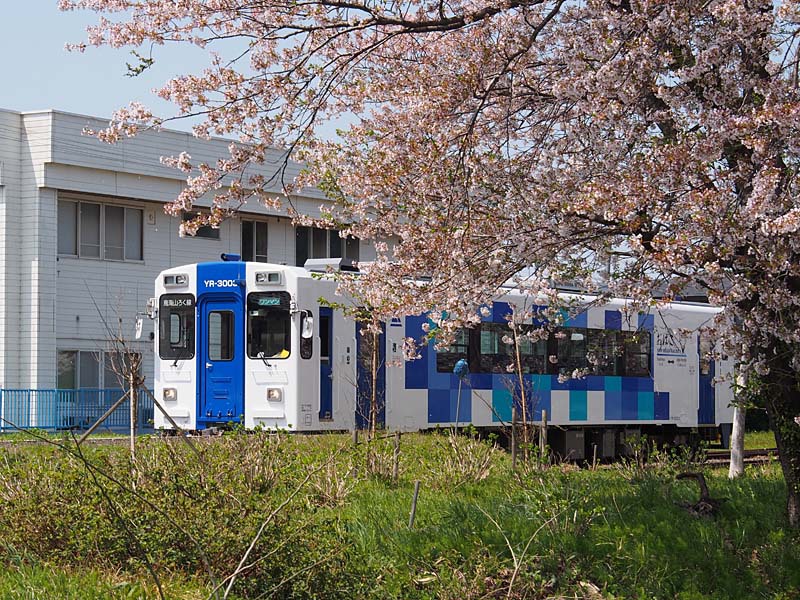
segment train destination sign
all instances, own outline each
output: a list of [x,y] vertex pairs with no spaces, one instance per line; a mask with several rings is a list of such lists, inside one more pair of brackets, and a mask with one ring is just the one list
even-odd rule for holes
[[190,308],[194,306],[194,298],[190,296],[178,298],[164,298],[162,301],[163,307],[168,308]]

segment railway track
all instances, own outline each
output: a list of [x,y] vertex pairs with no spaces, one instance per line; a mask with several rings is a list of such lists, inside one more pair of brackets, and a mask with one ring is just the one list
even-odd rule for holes
[[[778,453],[777,448],[766,448],[762,449],[749,449],[744,451],[744,462],[747,464],[761,464],[769,462],[778,457]],[[727,464],[730,460],[730,450],[708,450],[706,453],[706,464]]]
[[[744,463],[749,464],[765,464],[778,458],[777,448],[763,448],[761,449],[749,449],[744,451]],[[730,450],[712,449],[706,451],[705,464],[716,466],[728,464],[730,460]],[[95,445],[126,445],[130,442],[127,436],[99,436],[87,438],[86,442]],[[0,447],[4,447],[48,444],[46,440],[33,438],[27,439],[4,439],[0,435]],[[188,436],[195,440],[211,440],[214,436]],[[56,438],[51,441],[61,441]]]

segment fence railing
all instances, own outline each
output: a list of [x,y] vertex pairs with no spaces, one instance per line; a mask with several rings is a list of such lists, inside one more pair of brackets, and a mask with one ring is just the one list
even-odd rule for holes
[[[120,389],[0,389],[0,432],[9,432],[18,428],[27,429],[31,428],[47,430],[86,430],[97,421],[125,392]],[[103,423],[97,431],[128,431],[130,427],[130,400],[126,399]],[[137,427],[140,431],[153,429],[153,399],[142,389],[138,395]]]

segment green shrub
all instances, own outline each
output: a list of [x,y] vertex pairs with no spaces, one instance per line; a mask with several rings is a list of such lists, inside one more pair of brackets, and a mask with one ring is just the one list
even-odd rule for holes
[[[235,570],[252,543],[244,568],[232,588],[238,598],[434,598],[527,597],[709,598],[796,597],[800,594],[800,563],[797,534],[787,530],[784,514],[785,485],[775,465],[749,469],[745,477],[730,482],[723,471],[706,472],[712,496],[725,499],[715,519],[698,519],[679,505],[698,500],[697,484],[673,479],[687,464],[687,455],[649,452],[647,462],[594,471],[566,467],[511,469],[508,455],[471,435],[403,435],[398,480],[393,481],[394,439],[353,446],[348,435],[300,436],[257,431],[195,441],[196,453],[182,439],[141,438],[133,465],[124,446],[86,446],[83,457],[48,445],[0,448],[0,555],[7,571],[0,592],[30,586],[45,590],[62,582],[66,591],[84,585],[99,597],[155,597],[150,568],[166,582],[189,582],[169,597],[202,597]],[[415,481],[421,481],[415,524],[409,529],[409,514]],[[54,566],[49,580],[42,565]]]

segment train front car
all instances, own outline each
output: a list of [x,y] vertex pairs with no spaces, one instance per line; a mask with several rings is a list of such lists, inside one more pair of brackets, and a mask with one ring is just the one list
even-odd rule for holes
[[242,382],[244,394],[244,424],[248,429],[261,428],[300,431],[317,430],[318,422],[315,412],[320,360],[318,306],[319,290],[313,293],[305,288],[313,282],[308,271],[302,268],[264,263],[247,263],[246,276],[246,295],[243,299],[246,320],[245,325],[244,346],[239,350],[243,360]]
[[[314,324],[312,307],[299,308],[296,298],[297,278],[308,278],[307,272],[293,267],[242,262],[235,256],[222,256],[228,260],[178,267],[162,272],[156,280],[156,300],[158,327],[156,347],[155,392],[171,419],[183,430],[197,430],[241,424],[247,427],[294,429],[303,424],[298,401],[308,384],[299,376],[298,369],[303,356],[311,358]],[[156,410],[154,426],[158,429],[175,429],[169,419]]]

